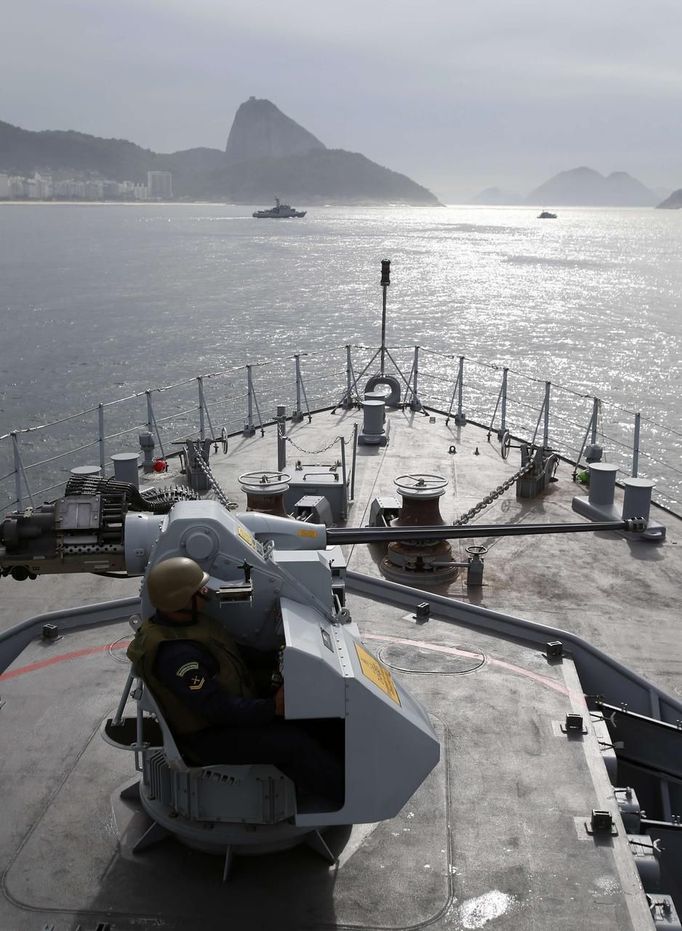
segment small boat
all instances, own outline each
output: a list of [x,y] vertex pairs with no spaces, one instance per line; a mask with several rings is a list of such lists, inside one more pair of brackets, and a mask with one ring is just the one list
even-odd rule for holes
[[255,211],[252,216],[255,218],[301,218],[306,215],[306,211],[298,211],[286,204],[281,204],[279,198],[276,197],[274,207],[268,209]]
[[557,214],[544,210],[538,215],[538,219],[553,219],[557,218]]

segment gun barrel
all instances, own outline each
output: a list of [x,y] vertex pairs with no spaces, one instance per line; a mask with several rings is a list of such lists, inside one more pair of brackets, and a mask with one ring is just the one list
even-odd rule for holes
[[467,539],[474,538],[559,533],[624,531],[641,533],[646,529],[647,521],[638,517],[626,520],[583,523],[559,523],[541,524],[463,525],[341,528],[331,528],[327,530],[327,545],[336,545],[362,543],[383,543],[413,541],[423,542],[462,538]]

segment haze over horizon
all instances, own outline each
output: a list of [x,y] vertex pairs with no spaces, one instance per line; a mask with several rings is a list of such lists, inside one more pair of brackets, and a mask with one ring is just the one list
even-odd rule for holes
[[3,55],[0,61],[0,119],[29,130],[72,129],[98,136],[123,138],[161,153],[201,146],[223,149],[237,107],[250,96],[265,97],[330,147],[355,151],[430,188],[443,201],[465,199],[492,185],[524,194],[558,172],[585,164],[604,174],[624,170],[651,188],[682,188],[682,128],[678,116],[682,94],[682,59],[679,54],[682,8],[680,0],[656,0],[646,5],[626,0],[558,7],[536,0],[483,0],[474,7],[429,0],[419,6],[399,0],[386,7],[349,0],[335,7],[301,0],[285,9],[269,0],[232,0],[228,7],[220,0],[197,0],[190,6],[177,0],[63,0],[7,0],[3,8]]

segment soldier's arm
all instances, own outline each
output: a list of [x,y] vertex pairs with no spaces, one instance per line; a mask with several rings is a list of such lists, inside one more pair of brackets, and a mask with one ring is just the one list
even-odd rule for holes
[[156,675],[187,707],[196,711],[212,724],[239,727],[252,726],[271,722],[276,714],[274,697],[254,699],[231,695],[224,690],[215,678],[219,666],[210,653],[201,645],[192,641],[175,641],[159,645],[155,668]]

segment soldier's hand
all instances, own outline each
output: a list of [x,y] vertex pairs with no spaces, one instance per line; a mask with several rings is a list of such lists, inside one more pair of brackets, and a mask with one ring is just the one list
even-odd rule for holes
[[274,695],[275,707],[275,714],[278,716],[284,716],[284,693],[283,686],[280,686],[277,690]]

